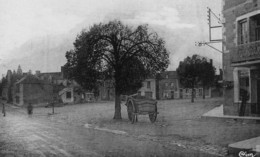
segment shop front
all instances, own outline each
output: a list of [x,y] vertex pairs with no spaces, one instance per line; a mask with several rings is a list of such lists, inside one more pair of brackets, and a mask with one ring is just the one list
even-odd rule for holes
[[[237,114],[244,112],[244,116],[260,116],[260,65],[251,65],[249,66],[239,67],[235,67],[233,72],[234,84],[234,106],[235,106],[237,110]],[[247,93],[248,97],[244,110],[242,107],[242,100],[244,95],[243,94],[244,90]]]

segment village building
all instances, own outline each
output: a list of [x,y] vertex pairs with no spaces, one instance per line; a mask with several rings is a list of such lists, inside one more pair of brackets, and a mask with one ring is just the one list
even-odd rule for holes
[[152,78],[149,78],[142,82],[144,83],[142,83],[143,85],[138,91],[138,95],[143,96],[147,98],[154,99],[156,99],[156,79],[151,77]]
[[242,91],[246,91],[249,97],[244,112],[244,116],[260,116],[260,1],[256,0],[223,0],[223,67],[224,75],[223,77],[225,90],[224,91],[224,115],[238,115],[241,110]]
[[170,99],[183,98],[183,92],[181,88],[180,90],[180,85],[178,77],[176,71],[166,71],[162,73],[161,72],[159,79],[159,86],[158,90],[159,95],[159,99]]
[[29,74],[25,76],[24,77],[14,84],[13,88],[14,92],[13,97],[13,104],[20,106],[24,105],[28,105],[29,103],[34,104],[44,104],[48,102],[52,101],[53,97],[53,86],[49,83],[45,81],[41,80],[35,76],[30,74]]
[[14,92],[13,91],[13,87],[14,83],[20,79],[24,76],[22,72],[21,66],[19,64],[17,71],[17,73],[14,69],[13,72],[10,70],[8,70],[6,76],[2,85],[2,93],[0,93],[3,99],[7,101],[8,103],[12,103],[13,101],[13,96]]
[[[158,79],[159,79],[159,86],[158,91],[159,95],[157,99],[186,99],[191,98],[191,91],[193,91],[189,88],[187,88],[183,87],[180,83],[180,80],[176,71],[166,71],[162,73],[161,73]],[[195,98],[202,98],[203,96],[203,88],[200,84],[196,86],[194,90],[195,90]],[[206,98],[211,97],[211,87],[209,87],[204,89],[205,91],[205,96]]]
[[75,81],[67,81],[67,83],[65,87],[61,90],[60,90],[58,94],[60,98],[63,103],[77,103],[90,102],[94,101],[94,93],[83,90],[81,86]]
[[60,85],[64,85],[66,84],[66,80],[63,77],[62,72],[55,72],[41,73],[40,71],[36,71],[35,75],[42,80],[48,81],[49,82],[53,84]]
[[53,96],[57,99],[63,103],[79,103],[92,101],[93,97],[93,93],[91,94],[88,92],[82,89],[78,83],[74,80],[69,80],[67,77],[63,67],[61,67],[61,72],[55,72],[41,73],[40,71],[36,71],[35,75],[40,79],[49,82],[53,87]]
[[[138,95],[142,96],[147,98],[160,100],[169,99],[186,99],[191,98],[191,89],[187,88],[184,88],[180,83],[180,81],[176,71],[166,71],[159,74],[155,77],[151,77],[146,79],[142,82],[142,86],[137,92]],[[115,98],[113,83],[110,79],[105,81],[100,81],[102,82],[99,88],[99,99],[102,100],[114,100]],[[195,98],[202,98],[203,96],[203,87],[199,85],[195,87]],[[205,89],[205,97],[207,98],[211,97],[211,91],[212,87],[208,87],[206,88]]]
[[8,103],[9,102],[11,101],[11,90],[10,92],[11,88],[12,73],[12,71],[10,70],[8,70],[6,76],[6,81],[4,85],[3,86],[2,93],[2,97],[5,101],[6,99]]
[[8,70],[5,80],[6,80],[1,93],[3,99],[7,100],[10,103],[21,106],[30,103],[37,105],[49,103],[53,101],[64,103],[74,103],[89,102],[94,100],[94,93],[83,90],[79,84],[74,80],[70,80],[67,78],[63,67],[61,68],[61,72],[52,72],[42,73],[38,71],[33,75],[31,69],[29,72],[25,73],[22,72],[20,64],[16,73],[14,70],[13,75],[11,70]]
[[[29,102],[38,104],[43,103],[49,103],[54,100],[63,103],[76,103],[91,102],[95,100],[115,100],[115,91],[113,85],[113,81],[107,80],[99,81],[99,87],[96,96],[93,92],[84,90],[75,80],[69,80],[64,73],[64,68],[62,67],[60,72],[54,72],[42,73],[37,70],[34,76],[30,70],[28,73],[22,73],[21,69],[18,67],[17,74],[19,73],[19,77],[16,76],[17,80],[11,88],[7,88],[7,85],[4,87],[2,95],[8,98],[8,91],[11,92],[12,102],[17,105],[23,105]],[[167,71],[159,74],[155,77],[148,78],[143,81],[143,85],[137,92],[138,95],[143,96],[147,98],[154,99],[183,99],[191,97],[191,89],[182,88],[176,71]],[[200,88],[195,88],[196,93],[195,97],[202,97],[203,87],[198,87]],[[34,91],[33,95],[30,97],[28,97],[29,90]],[[208,93],[206,97],[211,97],[211,91],[207,89]],[[8,79],[12,72],[8,70],[7,79]],[[41,93],[44,96],[40,97]],[[49,95],[53,95],[50,98]],[[40,101],[36,101],[37,98]],[[20,73],[22,74],[20,78]]]

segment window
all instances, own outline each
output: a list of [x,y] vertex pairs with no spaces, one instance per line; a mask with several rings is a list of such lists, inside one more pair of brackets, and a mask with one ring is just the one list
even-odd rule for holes
[[167,73],[165,77],[166,77],[167,80],[168,78],[168,74]]
[[147,81],[147,88],[151,88],[151,82],[149,81]]
[[166,88],[168,85],[167,81],[165,84]]
[[248,31],[247,24],[247,20],[245,19],[241,20],[238,22],[238,44],[241,45],[239,44],[243,44],[247,43],[247,29]]
[[168,92],[164,92],[163,95],[164,98],[168,98],[169,95]]
[[172,81],[171,86],[172,87],[174,87],[174,83]]
[[66,97],[67,99],[71,98],[71,92],[66,92]]
[[260,39],[260,15],[254,15],[256,16],[252,16],[250,19],[250,41],[259,41]]

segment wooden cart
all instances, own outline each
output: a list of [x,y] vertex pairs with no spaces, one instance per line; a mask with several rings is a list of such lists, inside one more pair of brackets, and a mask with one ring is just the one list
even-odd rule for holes
[[129,120],[133,123],[137,122],[138,120],[137,116],[140,115],[144,115],[148,114],[149,116],[150,121],[153,123],[156,121],[157,115],[158,114],[160,114],[157,111],[157,101],[151,99],[129,96],[127,99],[126,103],[128,115]]

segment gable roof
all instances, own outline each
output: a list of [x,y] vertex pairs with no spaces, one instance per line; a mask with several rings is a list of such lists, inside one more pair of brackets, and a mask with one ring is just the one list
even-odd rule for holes
[[61,95],[65,93],[66,92],[72,91],[73,89],[74,88],[67,87],[65,88],[58,92],[60,93],[57,94]]
[[16,84],[48,84],[48,83],[42,80],[41,80],[37,77],[33,75],[27,75],[25,76],[15,83]]

